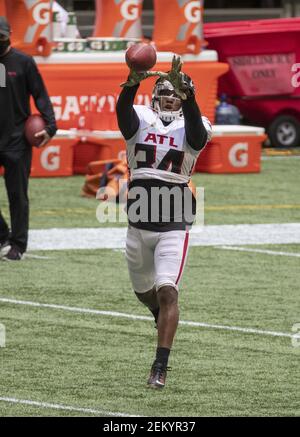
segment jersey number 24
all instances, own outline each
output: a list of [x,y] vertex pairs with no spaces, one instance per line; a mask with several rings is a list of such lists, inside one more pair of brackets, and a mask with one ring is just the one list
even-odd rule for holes
[[[156,168],[159,170],[170,171],[174,173],[181,174],[181,168],[184,157],[184,152],[179,150],[169,149],[168,151],[159,164]],[[143,144],[137,143],[135,149],[135,156],[139,151],[143,151],[145,154],[145,160],[141,161],[137,161],[137,168],[154,168],[156,160],[156,154],[157,146],[153,145]]]

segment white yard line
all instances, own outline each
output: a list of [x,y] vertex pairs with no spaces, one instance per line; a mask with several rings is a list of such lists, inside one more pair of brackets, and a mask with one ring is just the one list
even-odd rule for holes
[[279,256],[300,257],[300,253],[287,252],[277,251],[258,249],[249,248],[230,246],[215,246],[216,250],[217,249],[231,250],[236,251],[251,252],[264,254],[278,256]]
[[[72,307],[63,305],[51,304],[20,300],[5,298],[0,298],[0,302],[11,304],[53,309],[61,310],[78,313],[121,318],[146,321],[153,321],[152,317],[138,315],[111,311],[104,311],[100,310],[76,307]],[[181,320],[179,323],[184,326],[188,326],[205,328],[222,330],[239,332],[243,333],[279,337],[298,338],[298,335],[288,333],[257,329],[223,325],[212,324],[200,322],[186,321]]]
[[[194,226],[190,233],[190,242],[191,246],[219,246],[224,245],[229,246],[257,244],[300,244],[300,223],[283,223],[281,224],[263,224],[203,226]],[[61,250],[84,249],[123,249],[125,245],[127,227],[104,228],[55,228],[44,230],[31,230],[29,233],[29,251],[44,250]]]
[[41,402],[29,400],[25,400],[7,397],[0,397],[0,401],[17,404],[32,406],[49,409],[61,410],[74,412],[90,414],[106,416],[123,417],[142,417],[140,416],[132,415],[125,413],[117,412],[113,412],[88,408],[84,408],[72,406],[58,404],[54,404],[45,402]]

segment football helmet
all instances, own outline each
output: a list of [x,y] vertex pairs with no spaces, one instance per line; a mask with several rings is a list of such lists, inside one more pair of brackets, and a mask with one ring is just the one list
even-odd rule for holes
[[[173,85],[170,81],[165,78],[159,78],[156,82],[153,90],[151,106],[152,108],[158,115],[163,121],[170,122],[176,119],[183,117],[182,108],[182,100],[176,91]],[[181,72],[180,75],[180,90],[188,97],[195,95],[195,88],[192,79],[187,75]]]

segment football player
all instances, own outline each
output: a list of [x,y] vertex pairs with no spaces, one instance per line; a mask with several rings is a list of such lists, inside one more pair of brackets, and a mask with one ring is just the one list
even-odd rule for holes
[[[192,79],[181,71],[182,65],[180,57],[173,56],[171,71],[167,73],[157,72],[146,72],[138,73],[131,70],[126,82],[121,85],[123,89],[117,103],[117,114],[119,127],[126,142],[129,173],[128,202],[127,201],[128,227],[126,245],[126,255],[131,282],[136,296],[153,314],[158,330],[158,339],[156,357],[153,363],[148,381],[148,387],[162,389],[165,384],[169,356],[179,320],[178,297],[179,286],[187,256],[189,237],[189,229],[193,221],[195,201],[187,185],[200,152],[211,138],[211,125],[206,117],[202,117],[195,97],[195,91]],[[151,107],[133,104],[140,82],[154,75],[160,76],[154,85]],[[174,194],[164,199],[157,192]],[[189,192],[193,201],[184,201],[189,198]],[[186,213],[185,209],[193,210]]]

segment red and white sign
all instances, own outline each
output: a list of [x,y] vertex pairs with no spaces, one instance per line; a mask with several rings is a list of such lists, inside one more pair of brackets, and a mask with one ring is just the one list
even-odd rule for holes
[[227,58],[233,73],[242,88],[243,94],[247,96],[253,96],[291,94],[295,91],[292,82],[292,77],[291,70],[296,61],[296,57],[295,53],[278,53],[274,54],[236,56],[234,56]]

